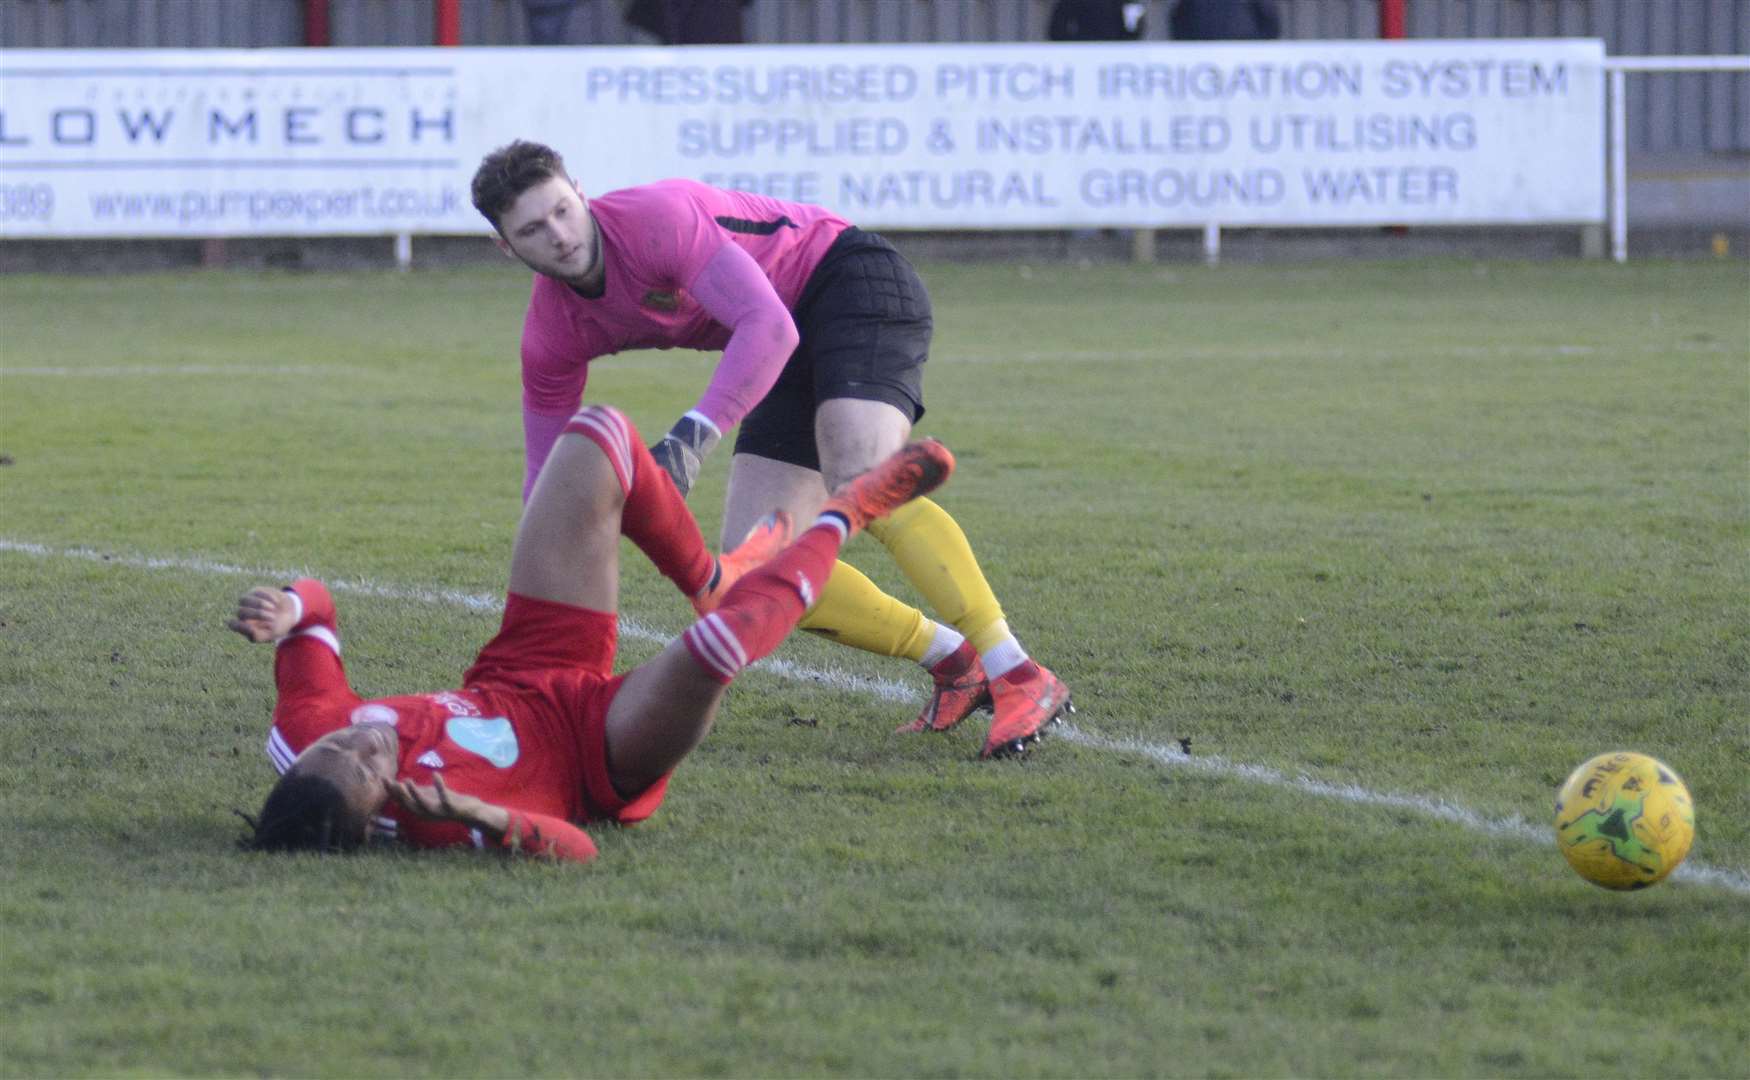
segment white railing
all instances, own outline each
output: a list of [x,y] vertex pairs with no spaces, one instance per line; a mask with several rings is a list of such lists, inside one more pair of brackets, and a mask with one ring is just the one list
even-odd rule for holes
[[1626,77],[1628,73],[1669,72],[1750,72],[1750,56],[1641,56],[1606,58],[1605,65],[1608,76],[1608,210],[1612,259],[1618,263],[1627,261],[1627,190]]

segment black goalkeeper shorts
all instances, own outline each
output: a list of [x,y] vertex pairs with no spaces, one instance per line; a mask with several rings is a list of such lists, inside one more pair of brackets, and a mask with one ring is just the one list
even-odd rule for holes
[[923,415],[922,366],[927,358],[933,327],[931,304],[926,289],[911,264],[881,236],[851,226],[836,239],[809,278],[793,313],[800,342],[770,392],[742,421],[733,450],[819,471],[820,464],[814,425],[817,404],[835,397],[890,403],[915,423]]

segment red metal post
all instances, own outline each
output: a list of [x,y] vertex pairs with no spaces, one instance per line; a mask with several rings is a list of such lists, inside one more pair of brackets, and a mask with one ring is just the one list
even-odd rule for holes
[[304,18],[304,46],[329,46],[331,42],[331,0],[304,0],[303,10]]
[[[1406,38],[1407,0],[1379,0],[1379,32],[1381,40],[1394,40]],[[1408,230],[1405,225],[1387,226],[1385,231],[1390,235],[1401,236],[1407,234]]]
[[435,28],[435,44],[441,46],[460,46],[460,0],[434,0]]
[[1406,37],[1407,9],[1407,0],[1379,0],[1379,35],[1381,39],[1401,39]]

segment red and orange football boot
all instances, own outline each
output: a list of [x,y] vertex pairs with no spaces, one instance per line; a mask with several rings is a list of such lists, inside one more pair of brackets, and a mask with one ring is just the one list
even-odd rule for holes
[[1074,711],[1068,687],[1049,670],[1033,661],[1029,661],[1020,667],[990,682],[994,715],[981,755],[984,759],[1024,755],[1040,738],[1046,729]]
[[878,464],[840,486],[823,505],[822,513],[835,513],[847,520],[850,536],[860,532],[872,521],[883,517],[912,499],[929,493],[946,481],[954,469],[955,459],[947,447],[935,439],[924,439],[907,444]]
[[690,600],[697,614],[704,615],[714,610],[731,587],[744,575],[777,555],[791,541],[792,519],[786,511],[774,511],[758,521],[745,539],[735,549],[717,556],[715,569],[710,583]]
[[989,686],[979,654],[969,641],[963,641],[955,651],[929,669],[934,685],[931,696],[919,716],[895,730],[902,733],[949,730],[975,711],[990,707],[992,699]]

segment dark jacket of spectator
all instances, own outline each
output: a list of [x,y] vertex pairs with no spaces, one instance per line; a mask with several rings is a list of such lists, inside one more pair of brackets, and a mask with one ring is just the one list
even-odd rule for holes
[[1169,16],[1169,29],[1174,40],[1197,41],[1240,40],[1269,40],[1281,37],[1281,18],[1274,0],[1179,0]]
[[1055,41],[1126,41],[1140,38],[1143,28],[1142,14],[1146,5],[1132,0],[1057,0],[1051,11],[1048,27],[1048,39]]
[[523,0],[528,26],[530,43],[534,45],[562,45],[566,43],[568,24],[577,0]]
[[633,0],[624,17],[629,24],[657,36],[664,44],[675,45],[700,44],[738,44],[743,42],[742,9],[749,0]]

